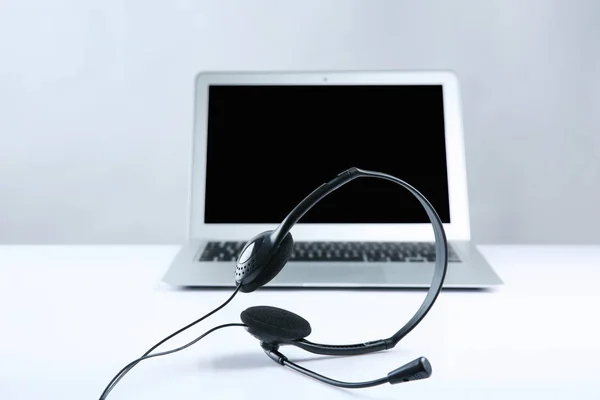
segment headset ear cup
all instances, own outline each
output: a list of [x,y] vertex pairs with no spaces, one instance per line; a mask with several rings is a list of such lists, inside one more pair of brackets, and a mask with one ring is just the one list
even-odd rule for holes
[[265,285],[273,279],[282,269],[290,258],[293,248],[293,238],[290,232],[284,238],[278,249],[265,266],[261,267],[261,270],[253,280],[241,286],[240,291],[246,293],[251,292]]

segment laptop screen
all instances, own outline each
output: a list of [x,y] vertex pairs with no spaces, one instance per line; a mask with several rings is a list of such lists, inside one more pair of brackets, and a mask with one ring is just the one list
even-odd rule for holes
[[[445,224],[450,222],[445,136],[443,94],[441,85],[316,85],[312,86],[266,85],[211,85],[209,89],[205,202],[205,223],[234,223],[239,224],[278,223],[306,196],[319,186],[350,167],[379,171],[393,175],[407,182],[427,197]],[[362,178],[350,182],[323,199],[301,219],[298,223],[429,223],[428,218],[419,202],[405,189],[387,180]]]

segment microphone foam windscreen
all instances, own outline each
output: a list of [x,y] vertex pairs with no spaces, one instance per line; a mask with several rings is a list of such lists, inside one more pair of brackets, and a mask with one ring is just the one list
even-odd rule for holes
[[307,336],[312,332],[311,327],[308,321],[298,315],[286,310],[274,307],[266,306],[255,306],[247,309],[241,313],[241,320],[255,336],[266,341],[287,341],[301,339]]

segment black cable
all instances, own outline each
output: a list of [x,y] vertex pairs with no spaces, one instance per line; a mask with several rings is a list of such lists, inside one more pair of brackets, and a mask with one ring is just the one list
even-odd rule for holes
[[[233,299],[240,289],[241,285],[238,285],[230,297],[221,305],[205,315],[182,328],[166,337],[160,341],[148,350],[138,359],[130,363],[126,366],[114,376],[105,389],[100,397],[100,400],[104,400],[108,394],[126,373],[152,352],[155,349],[170,339],[200,322],[212,315],[224,307]],[[205,334],[211,333],[210,331]],[[196,340],[197,342],[201,337]],[[196,342],[192,342],[190,345]]]
[[217,326],[207,331],[195,339],[188,343],[178,348],[166,351],[148,355],[139,358],[131,362],[127,365],[117,374],[118,378],[102,395],[100,399],[104,400],[120,380],[122,378],[136,365],[140,362],[147,359],[166,355],[170,354],[186,349],[200,340],[211,333],[219,329],[227,327],[238,326],[245,327],[246,325],[242,323],[229,323]]

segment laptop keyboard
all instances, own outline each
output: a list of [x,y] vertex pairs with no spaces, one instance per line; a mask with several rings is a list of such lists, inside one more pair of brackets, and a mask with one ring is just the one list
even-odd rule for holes
[[[290,261],[317,261],[332,262],[336,261],[373,262],[435,262],[435,247],[433,242],[301,242],[294,242],[293,250]],[[236,261],[239,254],[246,242],[230,241],[223,242],[209,241],[201,254],[199,261]],[[461,262],[460,258],[449,244],[448,248],[449,256],[449,262]]]

